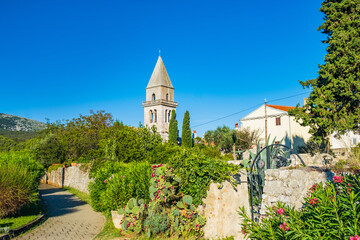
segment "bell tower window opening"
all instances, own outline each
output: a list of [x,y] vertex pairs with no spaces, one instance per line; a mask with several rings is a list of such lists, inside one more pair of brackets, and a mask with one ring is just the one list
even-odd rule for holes
[[170,121],[171,113],[170,109],[168,112],[168,121]]
[[155,116],[154,121],[156,124],[157,120],[157,112],[158,111],[154,110]]
[[169,101],[169,94],[166,94],[166,101]]
[[151,109],[150,112],[150,123],[153,123],[153,113]]
[[165,122],[167,122],[167,110],[165,110]]
[[153,92],[152,97],[152,101],[155,102],[155,98],[156,100],[155,95]]

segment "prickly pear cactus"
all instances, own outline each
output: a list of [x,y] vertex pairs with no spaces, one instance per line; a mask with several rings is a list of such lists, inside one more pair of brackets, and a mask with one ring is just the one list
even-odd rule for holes
[[121,226],[123,230],[128,231],[132,231],[138,234],[140,234],[142,230],[143,222],[143,220],[146,215],[146,205],[144,200],[135,198],[131,198],[123,209],[119,209],[118,213],[120,214],[124,214],[123,218],[121,221]]
[[152,176],[149,189],[151,202],[147,205],[141,203],[136,199],[130,199],[126,206],[118,212],[125,215],[122,224],[122,228],[126,231],[131,231],[138,234],[144,231],[148,238],[161,233],[165,235],[174,237],[181,236],[185,237],[191,235],[201,236],[202,234],[201,227],[205,225],[205,219],[197,213],[196,209],[193,203],[193,198],[188,195],[184,196],[178,192],[181,181],[181,179],[174,174],[172,169],[161,164],[152,166]]

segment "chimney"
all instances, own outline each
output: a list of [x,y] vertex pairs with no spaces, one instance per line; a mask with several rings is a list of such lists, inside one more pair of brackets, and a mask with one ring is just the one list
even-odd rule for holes
[[196,130],[193,130],[193,135],[195,139],[197,137],[197,133]]
[[238,127],[238,123],[235,123],[235,128],[237,131]]

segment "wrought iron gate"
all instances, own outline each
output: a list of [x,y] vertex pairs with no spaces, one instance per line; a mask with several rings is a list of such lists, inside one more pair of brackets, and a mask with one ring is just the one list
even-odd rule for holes
[[260,213],[261,205],[264,183],[265,174],[265,170],[270,169],[276,169],[281,167],[290,166],[291,163],[295,162],[295,166],[298,160],[303,165],[305,165],[303,161],[300,156],[291,149],[285,145],[279,144],[272,144],[263,148],[257,153],[255,157],[252,161],[250,170],[248,173],[248,180],[250,188],[251,215],[253,221],[259,221],[260,217]]

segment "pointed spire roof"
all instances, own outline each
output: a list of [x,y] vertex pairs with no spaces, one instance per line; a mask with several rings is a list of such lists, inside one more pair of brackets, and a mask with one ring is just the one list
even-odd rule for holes
[[148,88],[154,87],[157,86],[164,86],[168,87],[173,88],[173,86],[168,75],[161,57],[160,55],[159,57],[156,64],[150,79],[148,84],[147,87]]

